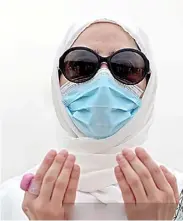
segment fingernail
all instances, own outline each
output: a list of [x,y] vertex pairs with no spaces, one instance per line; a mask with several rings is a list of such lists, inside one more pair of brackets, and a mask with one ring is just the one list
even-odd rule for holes
[[76,164],[74,166],[74,170],[77,172],[81,171],[80,170],[80,166]]
[[124,151],[122,152],[124,157],[129,161],[131,161],[135,159],[136,154],[130,149],[124,149],[126,150],[122,150]]
[[75,161],[75,156],[71,154],[70,154],[67,159],[70,161]]
[[118,160],[116,161],[121,161],[123,158],[122,154],[118,154],[116,158]]
[[67,156],[68,152],[68,151],[64,149],[60,151],[59,154],[64,155],[62,156]]
[[56,151],[54,150],[50,150],[47,155],[46,158],[49,159],[53,159],[56,155]]
[[122,150],[123,155],[124,154],[128,154],[130,151],[131,150],[126,148]]
[[116,173],[120,173],[121,171],[119,166],[117,166],[116,168],[115,166],[115,171]]
[[140,147],[136,147],[136,150],[143,152],[147,152],[146,151],[144,148]]
[[160,167],[165,173],[168,173],[169,172],[166,167],[165,168],[162,164]]

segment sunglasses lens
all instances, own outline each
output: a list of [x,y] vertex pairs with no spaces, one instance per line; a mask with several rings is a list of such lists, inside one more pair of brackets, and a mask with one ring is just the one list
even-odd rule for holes
[[64,58],[60,67],[65,77],[70,81],[75,83],[79,83],[84,82],[92,78],[97,70],[98,64],[98,60],[97,56],[93,53],[89,51],[80,49],[78,49],[76,50],[70,51]]
[[111,59],[111,68],[113,72],[114,77],[121,82],[125,84],[136,84],[143,80],[143,77],[144,79],[146,73],[145,68],[145,62],[143,57],[139,54],[135,52],[131,51],[125,51],[115,54]]

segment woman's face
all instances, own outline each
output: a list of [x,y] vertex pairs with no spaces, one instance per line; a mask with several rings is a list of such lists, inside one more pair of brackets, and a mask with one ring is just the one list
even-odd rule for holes
[[[80,46],[84,46],[93,49],[91,50],[97,51],[99,55],[104,56],[108,56],[115,52],[116,51],[123,48],[131,48],[138,49],[134,40],[130,36],[127,32],[126,32],[119,26],[115,24],[109,23],[95,23],[88,27],[78,38],[75,42],[72,47]],[[143,90],[145,90],[146,86],[146,79],[145,79],[139,83],[138,86]],[[60,85],[60,86],[67,82],[68,80],[62,75],[61,74]],[[101,67],[107,67],[107,65],[102,63]]]

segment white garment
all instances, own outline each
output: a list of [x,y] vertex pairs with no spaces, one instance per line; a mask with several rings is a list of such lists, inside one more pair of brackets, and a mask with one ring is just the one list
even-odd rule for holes
[[[141,146],[147,138],[148,130],[152,122],[152,116],[154,105],[157,81],[156,78],[156,71],[152,56],[148,39],[144,32],[136,26],[134,22],[130,22],[129,18],[123,18],[121,14],[119,19],[99,19],[95,18],[84,22],[82,21],[75,24],[68,30],[67,34],[58,51],[56,56],[52,79],[52,90],[53,100],[57,116],[60,124],[68,134],[66,141],[62,147],[68,149],[69,153],[73,153],[76,157],[77,161],[81,168],[81,177],[80,179],[76,202],[82,203],[80,202],[90,203],[90,204],[99,202],[103,205],[115,205],[117,203],[122,203],[121,193],[117,185],[114,173],[114,168],[117,164],[115,158],[117,153],[119,153],[125,147],[133,148],[137,146]],[[63,52],[72,46],[74,42],[80,34],[84,30],[93,23],[100,22],[100,21],[116,23],[123,27],[136,41],[142,51],[150,61],[151,75],[148,85],[142,99],[142,106],[134,118],[119,131],[114,135],[108,138],[100,140],[97,140],[85,137],[74,125],[65,109],[65,108],[61,101],[62,99],[60,91],[57,68],[59,59]],[[9,180],[0,187],[1,219],[9,220],[14,219],[20,220],[27,219],[23,212],[21,210],[21,206],[23,198],[23,192],[19,187],[22,176]],[[80,216],[80,219],[93,219],[93,213],[90,215],[91,207],[88,212],[87,210],[81,208],[81,210],[76,210],[76,217]],[[120,210],[117,212],[111,212],[111,214],[116,214],[118,217],[112,216],[111,219],[125,219],[125,214],[120,205]],[[103,207],[105,209],[97,212],[95,207],[95,219],[107,219],[99,216],[100,211],[105,214],[104,210],[108,212],[112,208]],[[179,183],[179,189],[183,189],[183,175],[177,173],[176,175]],[[63,137],[59,136],[58,138],[60,143],[63,143]],[[36,173],[36,168],[35,167],[31,172]],[[84,217],[84,213],[88,215],[88,217]]]

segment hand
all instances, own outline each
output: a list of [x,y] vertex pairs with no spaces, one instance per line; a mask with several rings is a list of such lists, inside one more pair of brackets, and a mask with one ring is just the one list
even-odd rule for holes
[[144,149],[140,148],[136,148],[135,153],[131,149],[126,149],[119,155],[117,157],[118,166],[115,169],[115,173],[119,186],[121,190],[125,205],[125,209],[127,214],[128,219],[133,220],[172,220],[175,213],[179,198],[178,190],[177,186],[176,179],[165,167],[161,166],[159,167],[151,158]]
[[[80,173],[80,169],[78,165],[75,164],[75,158],[73,155],[69,155],[67,151],[64,150],[57,154],[56,151],[51,150],[46,156],[34,177],[29,176],[29,179],[32,179],[31,183],[28,189],[25,193],[22,208],[24,212],[30,220],[62,220],[67,219],[68,211],[66,205],[74,204],[75,200],[77,187]],[[28,185],[28,182],[25,184]]]

